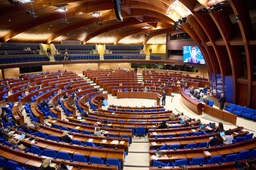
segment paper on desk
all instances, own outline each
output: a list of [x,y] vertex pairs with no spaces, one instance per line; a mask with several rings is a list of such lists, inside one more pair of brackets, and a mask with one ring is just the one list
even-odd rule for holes
[[191,129],[192,132],[196,132],[196,130],[195,129]]
[[155,160],[159,159],[158,158],[156,155],[152,155],[151,158]]
[[126,142],[124,141],[120,141],[120,144],[124,144]]
[[153,127],[156,127],[154,124]]
[[54,123],[57,121],[55,120],[51,121]]
[[206,129],[211,130],[212,130],[212,128],[208,126],[207,125]]
[[157,132],[153,132],[153,135],[157,135]]
[[208,156],[212,154],[208,151],[204,151],[204,153]]
[[158,144],[155,142],[151,142],[151,144],[154,146]]
[[239,133],[235,132],[233,133],[237,135]]
[[94,140],[91,138],[87,140],[89,141],[87,142],[92,142]]
[[67,135],[72,139],[73,139],[73,135]]
[[107,141],[108,140],[104,139],[103,138],[102,143],[106,143]]
[[80,127],[81,126],[76,126],[75,129],[79,129]]
[[73,168],[73,166],[66,165],[68,166],[65,166],[69,169],[67,170],[72,170]]
[[117,145],[119,142],[118,140],[114,140],[110,143],[113,144]]

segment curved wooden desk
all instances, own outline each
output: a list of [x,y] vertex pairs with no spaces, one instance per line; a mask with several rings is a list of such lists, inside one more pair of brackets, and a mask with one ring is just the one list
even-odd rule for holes
[[182,100],[185,106],[187,107],[194,112],[199,115],[202,115],[203,104],[200,102],[196,100],[194,100],[188,96],[187,95],[184,90],[184,88],[181,88],[180,91],[180,95],[181,93]]
[[153,92],[117,92],[117,98],[140,98],[149,99],[153,99],[157,101],[157,105],[160,105],[160,98],[159,98],[157,93]]

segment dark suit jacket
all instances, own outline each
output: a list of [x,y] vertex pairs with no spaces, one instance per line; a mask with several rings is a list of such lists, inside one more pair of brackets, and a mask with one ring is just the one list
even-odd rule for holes
[[224,107],[224,105],[226,101],[226,97],[224,96],[220,98],[218,102],[220,103],[220,109],[223,109]]
[[73,140],[67,135],[61,137],[61,141],[63,141],[67,143],[69,143]]

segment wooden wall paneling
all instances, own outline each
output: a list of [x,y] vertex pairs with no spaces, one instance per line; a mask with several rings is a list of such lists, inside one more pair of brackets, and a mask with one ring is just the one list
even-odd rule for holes
[[247,105],[247,101],[248,91],[244,89],[247,89],[248,87],[248,85],[246,84],[241,83],[237,83],[237,87],[238,97],[239,95],[238,101],[239,105],[245,106]]
[[83,63],[85,64],[65,64],[63,65],[63,69],[66,70],[71,71],[71,70],[78,74],[82,74],[82,71],[89,69],[93,70],[97,70],[98,68],[98,63],[87,63],[89,64]]
[[[234,98],[233,100],[235,104],[237,99],[236,96],[236,79],[243,74],[242,65],[242,60],[239,48],[230,45],[229,40],[235,37],[235,32],[233,26],[229,17],[225,10],[223,10],[218,12],[212,13],[210,15],[218,28],[223,40],[225,44],[226,49],[228,54],[230,66],[232,71],[233,82],[234,86]],[[224,81],[223,85],[223,87],[225,83]],[[223,75],[226,76],[228,75]]]
[[5,78],[16,78],[20,75],[20,71],[19,68],[7,68],[9,69],[4,69],[4,74]]
[[59,70],[64,70],[63,67],[63,65],[61,64],[57,65],[44,65],[42,66],[42,70],[43,72],[47,72],[49,70],[52,72],[57,72]]
[[251,108],[252,108],[256,109],[256,80],[255,83],[252,84],[252,94],[251,97],[252,95],[251,102]]
[[247,92],[248,90],[247,100],[247,104],[245,105],[249,107],[252,99],[252,87],[251,83],[253,79],[253,72],[252,67],[255,60],[254,58],[255,54],[252,49],[253,47],[249,45],[249,41],[253,34],[253,27],[251,21],[251,19],[247,5],[243,1],[239,0],[228,0],[229,3],[234,13],[239,19],[238,26],[239,26],[243,41],[246,55],[247,71],[248,87]]
[[[202,44],[204,47],[207,54],[207,55],[203,57],[206,58],[207,56],[207,61],[209,62],[208,65],[210,67],[209,71],[210,75],[212,71],[213,72],[216,74],[217,70],[215,70],[220,68],[218,66],[218,68],[214,65],[213,64],[211,56],[208,50],[208,46],[205,45],[209,40],[207,36],[202,28],[195,18],[194,19],[193,15],[189,15],[187,18],[189,23],[190,23],[190,24],[194,29],[194,30],[198,35],[201,40]],[[219,70],[218,71],[219,73]]]

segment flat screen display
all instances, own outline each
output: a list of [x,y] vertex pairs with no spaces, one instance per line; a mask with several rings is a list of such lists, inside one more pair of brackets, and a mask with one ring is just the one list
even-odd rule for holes
[[199,46],[183,46],[183,62],[187,63],[198,64],[205,64],[205,61],[203,56],[199,48],[197,47]]

